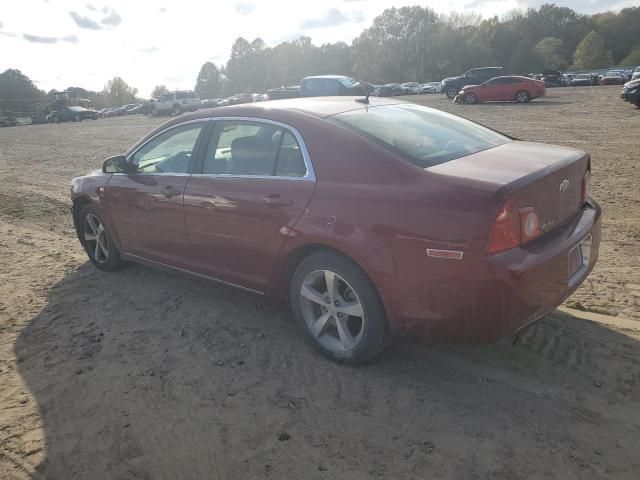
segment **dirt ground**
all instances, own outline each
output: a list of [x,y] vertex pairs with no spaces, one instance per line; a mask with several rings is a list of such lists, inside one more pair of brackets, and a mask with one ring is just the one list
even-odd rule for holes
[[99,166],[104,158],[121,152],[161,120],[135,117],[0,129],[0,479],[320,479],[417,478],[460,479],[636,479],[640,470],[640,241],[639,147],[640,112],[617,98],[619,87],[551,89],[547,97],[528,104],[453,105],[438,95],[411,99],[464,116],[523,139],[561,144],[584,149],[592,153],[593,195],[605,208],[600,263],[587,281],[566,303],[577,309],[560,309],[527,330],[515,345],[507,342],[481,347],[449,346],[426,347],[406,341],[396,344],[369,366],[354,368],[333,365],[307,346],[285,308],[248,293],[135,265],[115,274],[99,273],[87,260],[76,239],[69,215],[69,179]]

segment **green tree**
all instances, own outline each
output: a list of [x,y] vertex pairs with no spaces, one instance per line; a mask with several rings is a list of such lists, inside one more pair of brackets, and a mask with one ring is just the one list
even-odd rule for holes
[[116,76],[108,82],[104,88],[103,93],[109,104],[113,106],[120,106],[131,103],[135,103],[136,99],[137,89],[129,86],[121,77]]
[[159,85],[155,86],[151,94],[151,97],[156,99],[160,97],[162,95],[169,92],[168,88],[164,85]]
[[30,111],[31,106],[34,102],[43,100],[46,94],[37,88],[31,79],[25,75],[20,70],[14,69],[8,69],[0,74],[0,108],[4,110],[17,111]]
[[545,37],[533,48],[542,62],[544,68],[562,70],[567,67],[568,63],[564,57],[564,46],[561,39],[554,37]]
[[210,99],[219,97],[221,94],[221,90],[222,84],[220,71],[214,63],[210,62],[206,62],[202,66],[199,73],[194,90],[199,94],[200,98],[205,99]]
[[621,66],[627,66],[625,67],[634,66],[640,66],[640,46],[634,48],[628,56],[623,59],[620,63]]
[[573,68],[579,70],[585,70],[597,68],[605,68],[613,65],[613,58],[611,52],[606,49],[603,37],[595,31],[591,31],[578,45],[573,56]]

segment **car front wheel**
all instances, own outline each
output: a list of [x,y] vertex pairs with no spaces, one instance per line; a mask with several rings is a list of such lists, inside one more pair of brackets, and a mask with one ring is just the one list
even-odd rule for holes
[[182,112],[182,110],[180,106],[179,105],[175,105],[173,109],[173,113],[176,115],[180,115]]
[[466,104],[473,104],[477,103],[478,100],[476,95],[473,93],[468,93],[463,96],[463,102]]
[[101,215],[95,207],[91,205],[87,205],[81,211],[79,215],[79,234],[80,240],[91,262],[99,269],[105,271],[115,271],[122,267],[123,263],[115,244],[105,225]]
[[519,103],[527,103],[530,99],[528,92],[523,90],[516,93],[515,100]]
[[387,337],[387,326],[384,308],[375,288],[365,273],[352,261],[333,252],[322,251],[313,254],[303,260],[294,272],[290,288],[290,297],[293,314],[313,346],[330,359],[341,363],[358,364],[368,361],[385,348]]

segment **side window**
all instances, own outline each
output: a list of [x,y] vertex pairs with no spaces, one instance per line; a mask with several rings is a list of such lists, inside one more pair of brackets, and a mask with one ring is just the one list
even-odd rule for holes
[[278,126],[259,122],[241,121],[221,121],[216,124],[215,130],[205,155],[202,172],[204,174],[243,176],[282,176],[301,177],[306,174],[306,168],[300,147],[295,138],[289,131]]
[[472,71],[468,71],[465,75],[466,78],[474,79],[475,78],[479,78],[478,72],[476,71],[470,70]]
[[204,159],[203,174],[249,175],[269,176],[273,174],[280,141],[281,131],[280,127],[256,122],[238,121],[221,121],[216,124],[215,130]]
[[188,173],[193,150],[204,123],[185,125],[173,128],[151,139],[139,149],[135,153],[131,158],[132,164],[136,165],[140,173],[167,174]]
[[185,98],[186,98],[186,96],[185,92],[177,92],[176,94],[176,98],[177,100],[181,100]]
[[292,133],[288,131],[285,131],[277,159],[276,176],[303,177],[306,173],[306,167],[300,147]]

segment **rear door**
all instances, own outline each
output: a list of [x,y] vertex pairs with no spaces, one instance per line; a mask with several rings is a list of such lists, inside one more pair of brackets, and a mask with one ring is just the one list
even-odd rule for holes
[[106,191],[106,203],[124,252],[165,264],[187,269],[189,258],[183,211],[184,190],[189,179],[194,157],[199,145],[199,139],[207,121],[197,121],[171,127],[155,136],[130,155],[127,161],[136,166],[136,172],[113,174]]
[[285,239],[309,203],[315,187],[315,176],[301,136],[291,127],[262,120],[225,119],[217,121],[201,163],[189,183],[185,195],[185,224],[194,267],[199,273],[263,292],[269,283],[275,260]]

